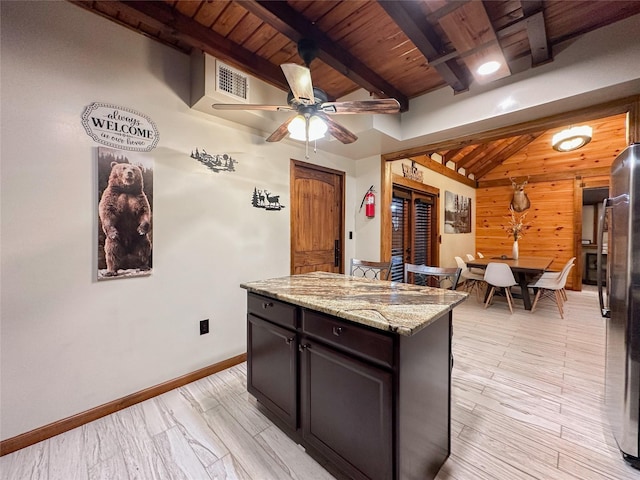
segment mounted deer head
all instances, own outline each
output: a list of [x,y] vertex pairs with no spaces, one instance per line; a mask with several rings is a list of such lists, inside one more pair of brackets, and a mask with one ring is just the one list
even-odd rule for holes
[[511,202],[511,206],[515,212],[522,212],[530,208],[530,201],[524,190],[524,189],[528,182],[529,176],[524,182],[518,183],[512,178],[510,178],[514,191],[513,196]]

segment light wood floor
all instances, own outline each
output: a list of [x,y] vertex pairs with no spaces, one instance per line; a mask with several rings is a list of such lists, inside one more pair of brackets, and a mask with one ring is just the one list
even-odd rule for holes
[[[452,454],[439,473],[437,480],[508,480],[531,479],[551,480],[640,479],[640,473],[623,463],[606,422],[603,407],[604,321],[599,315],[595,292],[570,292],[564,321],[560,319],[555,306],[546,300],[533,315],[519,305],[512,316],[502,298],[485,311],[472,297],[454,311],[454,356],[452,407]],[[0,458],[0,476],[3,480],[32,479],[66,480],[99,479],[287,480],[328,479],[333,478],[258,412],[255,401],[245,391],[246,364],[240,365],[22,450]]]

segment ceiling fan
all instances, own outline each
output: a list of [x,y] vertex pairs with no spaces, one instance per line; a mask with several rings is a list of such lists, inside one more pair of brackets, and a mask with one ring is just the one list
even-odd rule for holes
[[357,141],[357,136],[331,118],[332,115],[349,114],[391,114],[400,112],[400,103],[393,98],[338,102],[328,101],[328,96],[323,90],[313,87],[309,66],[311,62],[316,56],[318,50],[314,41],[307,39],[301,39],[298,43],[298,52],[306,66],[289,63],[280,65],[291,90],[287,97],[287,105],[231,104],[212,104],[213,109],[226,110],[250,110],[287,111],[296,113],[280,125],[265,141],[270,142],[276,142],[282,140],[289,132],[292,138],[308,142],[322,137],[327,131],[344,145]]

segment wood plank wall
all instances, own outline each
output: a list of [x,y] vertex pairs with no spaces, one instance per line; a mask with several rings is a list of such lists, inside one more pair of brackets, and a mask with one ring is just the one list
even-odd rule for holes
[[[613,160],[626,147],[626,113],[594,121],[580,123],[592,125],[595,134],[591,143],[574,152],[560,153],[553,151],[550,146],[551,136],[560,129],[549,130],[528,146],[480,179],[476,195],[476,249],[486,255],[510,254],[513,240],[506,235],[504,228],[508,223],[509,207],[513,191],[509,178],[514,177],[519,180],[530,178],[525,190],[532,204],[525,219],[532,224],[519,243],[520,255],[549,256],[555,258],[551,269],[558,270],[573,256],[580,260],[579,244],[582,231],[581,212],[576,212],[576,208],[581,208],[582,187],[589,178],[602,177],[602,173],[607,173]],[[568,288],[579,289],[581,268],[577,267],[567,283]]]
[[[525,190],[531,202],[531,207],[526,213],[525,221],[531,223],[530,227],[519,241],[519,252],[521,256],[542,256],[555,258],[551,269],[559,270],[574,254],[574,205],[573,201],[574,191],[574,180],[564,180],[530,183]],[[476,191],[477,217],[476,232],[476,249],[486,256],[511,255],[513,238],[506,234],[505,229],[509,219],[509,206],[513,192],[512,186],[499,186],[497,187],[480,188]]]

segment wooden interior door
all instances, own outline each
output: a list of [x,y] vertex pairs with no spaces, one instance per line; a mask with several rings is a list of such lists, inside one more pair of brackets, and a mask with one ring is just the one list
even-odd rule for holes
[[291,160],[291,273],[295,274],[319,271],[343,273],[344,189],[344,172]]

